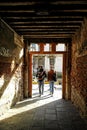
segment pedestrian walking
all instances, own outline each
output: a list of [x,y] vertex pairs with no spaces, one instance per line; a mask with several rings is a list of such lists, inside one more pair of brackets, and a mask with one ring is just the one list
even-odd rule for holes
[[39,66],[36,76],[38,80],[39,93],[40,96],[43,95],[44,91],[44,81],[46,77],[46,73],[43,68],[42,66]]
[[51,66],[49,71],[48,72],[48,78],[50,89],[50,93],[53,97],[54,89],[54,83],[56,80],[56,72],[54,72],[54,70],[52,66]]

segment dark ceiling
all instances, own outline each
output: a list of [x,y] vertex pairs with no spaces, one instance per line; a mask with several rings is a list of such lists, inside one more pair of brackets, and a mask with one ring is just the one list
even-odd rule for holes
[[16,1],[8,0],[0,0],[0,17],[14,29],[18,34],[23,36],[25,40],[26,39],[27,39],[31,41],[42,41],[47,40],[62,41],[60,42],[70,40],[72,39],[72,37],[81,26],[85,16],[87,15],[87,0],[78,0],[72,1],[74,0],[69,0],[63,1],[65,0],[48,0],[50,1],[44,0],[14,0]]

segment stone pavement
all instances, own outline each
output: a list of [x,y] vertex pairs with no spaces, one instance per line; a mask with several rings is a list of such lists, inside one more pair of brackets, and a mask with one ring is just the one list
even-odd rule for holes
[[85,121],[80,117],[79,113],[73,104],[69,101],[67,101],[61,98],[62,94],[61,87],[60,85],[57,89],[56,87],[53,97],[49,94],[49,89],[48,85],[45,86],[44,95],[40,97],[38,95],[38,87],[36,86],[33,87],[33,97],[29,99],[25,99],[25,100],[18,103],[17,104],[16,106],[9,110],[6,114],[1,117],[0,118],[0,130],[87,130],[87,125]]

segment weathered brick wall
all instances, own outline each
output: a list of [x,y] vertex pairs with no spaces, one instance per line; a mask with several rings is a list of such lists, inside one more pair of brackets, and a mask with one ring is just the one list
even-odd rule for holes
[[1,26],[0,35],[0,115],[4,114],[5,112],[6,111],[18,101],[23,99],[23,73],[22,69],[23,63],[23,47],[18,45],[14,42],[14,33],[16,33],[12,31],[6,24],[1,21],[0,22],[0,28]]
[[73,39],[72,46],[72,60],[71,75],[71,88],[72,86],[71,100],[72,100],[75,105],[76,103],[76,105],[81,112],[82,114],[87,115],[87,42],[84,46],[84,40],[86,43],[87,39],[87,19],[85,19],[82,27]]
[[77,84],[77,88],[78,88],[80,93],[83,97],[85,102],[87,102],[87,55],[80,57],[77,58],[77,74],[76,78],[77,76],[77,82],[78,80]]

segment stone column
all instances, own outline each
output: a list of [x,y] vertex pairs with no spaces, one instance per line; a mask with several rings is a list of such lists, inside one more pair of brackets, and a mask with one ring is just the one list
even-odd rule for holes
[[45,68],[46,72],[50,69],[50,65],[49,58],[46,54],[45,59]]

